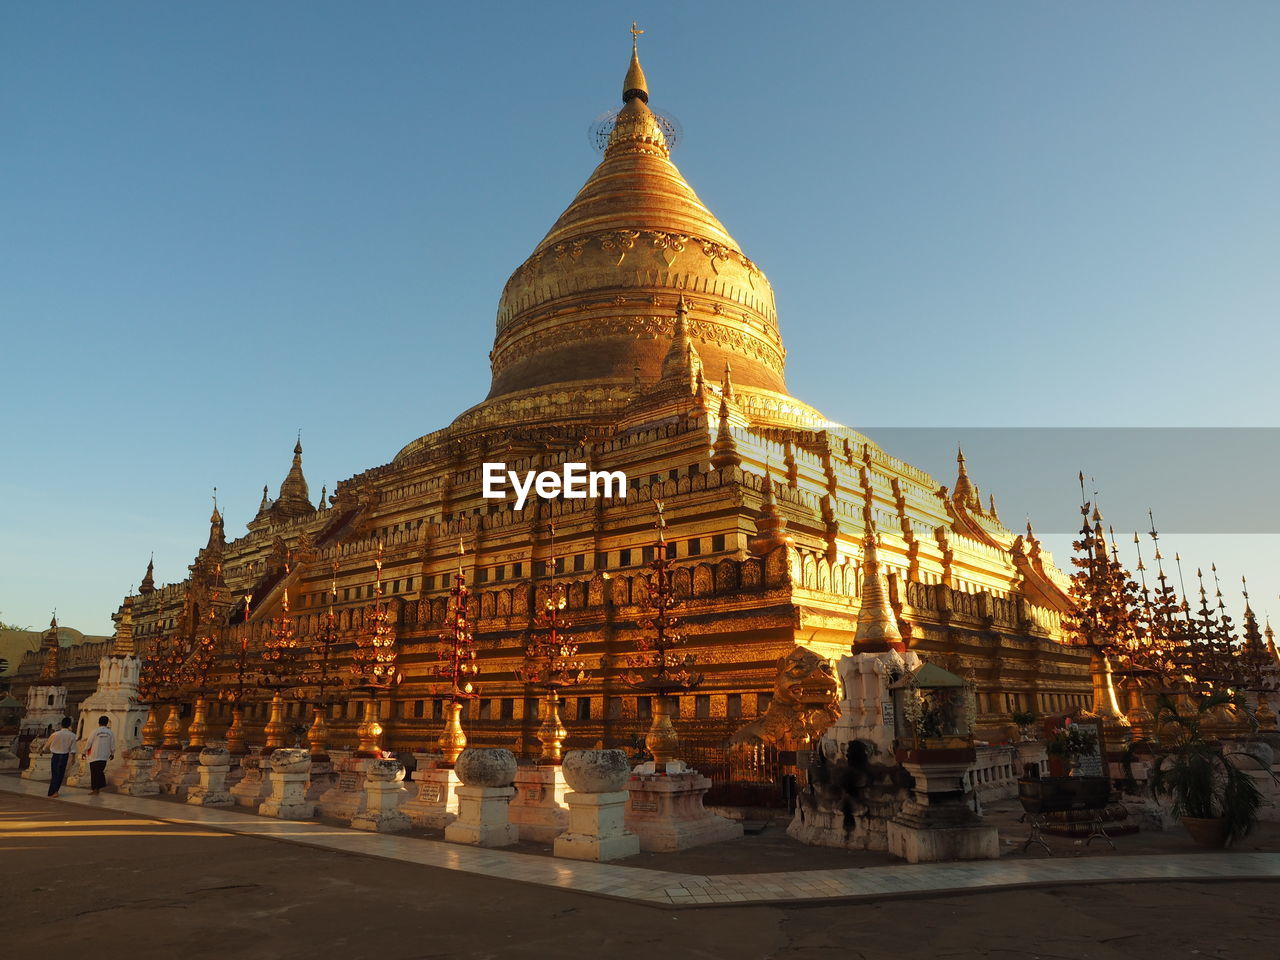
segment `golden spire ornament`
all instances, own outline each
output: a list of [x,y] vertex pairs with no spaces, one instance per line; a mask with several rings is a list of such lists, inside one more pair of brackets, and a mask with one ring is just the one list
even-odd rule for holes
[[211,673],[217,661],[220,601],[224,587],[222,580],[222,567],[219,562],[215,567],[213,583],[208,603],[199,621],[195,626],[190,653],[180,670],[180,682],[193,697],[192,718],[188,726],[187,752],[198,753],[206,746],[208,697],[211,691]]
[[447,631],[440,635],[441,646],[437,674],[448,682],[445,726],[438,741],[444,764],[451,767],[466,745],[467,739],[460,720],[463,703],[477,696],[472,680],[478,673],[468,610],[469,594],[462,565],[464,549],[460,540],[458,569],[450,593],[450,611]]
[[555,579],[558,560],[555,548],[555,526],[550,524],[551,552],[546,567],[551,584],[543,609],[537,616],[537,627],[531,632],[526,646],[524,664],[515,672],[522,682],[542,688],[545,715],[537,737],[543,746],[538,762],[556,766],[562,762],[563,739],[567,734],[559,713],[560,691],[563,687],[584,683],[587,678],[585,663],[577,658],[578,646],[569,639],[567,632],[573,624],[562,617],[568,603],[564,589]]
[[380,739],[383,731],[380,722],[378,696],[398,683],[396,637],[394,630],[390,623],[391,615],[383,601],[382,574],[383,562],[382,555],[383,545],[379,539],[375,561],[374,606],[367,614],[366,629],[359,634],[353,656],[352,672],[355,678],[355,686],[366,695],[361,721],[357,729],[358,744],[355,757],[376,757],[381,755]]
[[337,621],[335,610],[337,595],[336,577],[338,565],[335,561],[331,570],[331,583],[327,593],[327,610],[322,620],[317,645],[318,657],[310,669],[299,677],[299,683],[307,688],[314,688],[314,693],[306,697],[312,708],[312,722],[307,734],[307,738],[313,763],[329,762],[327,751],[329,731],[326,714],[334,702],[334,695],[330,691],[340,686],[340,679],[334,671],[333,655],[337,640]]
[[622,678],[628,685],[653,694],[653,718],[645,742],[658,772],[664,772],[666,764],[677,759],[678,737],[671,720],[669,698],[675,693],[692,689],[701,684],[703,677],[693,669],[698,658],[691,653],[680,654],[676,649],[684,643],[684,637],[677,630],[680,620],[670,612],[682,603],[676,596],[665,534],[666,525],[663,501],[654,500],[656,510],[654,558],[648,565],[652,572],[645,577],[651,614],[636,621],[643,632],[636,640],[637,653],[627,660],[630,668]]

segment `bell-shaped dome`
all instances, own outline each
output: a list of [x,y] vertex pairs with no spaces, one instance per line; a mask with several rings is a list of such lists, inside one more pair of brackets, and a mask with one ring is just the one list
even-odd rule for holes
[[637,379],[656,380],[675,331],[677,301],[683,295],[687,304],[687,330],[708,370],[722,370],[731,361],[736,387],[786,394],[783,376],[784,351],[778,330],[773,292],[764,274],[743,252],[674,166],[662,121],[649,109],[647,83],[635,50],[623,86],[623,105],[616,116],[601,163],[533,252],[506,283],[498,309],[489,400],[519,393],[540,393],[572,386],[630,387]]

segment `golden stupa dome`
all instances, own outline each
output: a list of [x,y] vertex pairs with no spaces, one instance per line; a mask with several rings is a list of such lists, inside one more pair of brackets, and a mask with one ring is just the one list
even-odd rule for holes
[[735,387],[784,394],[784,352],[777,325],[774,295],[767,279],[694,192],[670,159],[670,148],[662,119],[649,110],[647,82],[634,47],[623,87],[623,105],[614,118],[601,163],[529,257],[509,278],[499,303],[489,399],[581,387],[631,387],[637,380],[656,380],[674,333],[677,300],[683,295],[688,305],[687,327],[707,372],[713,378],[731,362]]

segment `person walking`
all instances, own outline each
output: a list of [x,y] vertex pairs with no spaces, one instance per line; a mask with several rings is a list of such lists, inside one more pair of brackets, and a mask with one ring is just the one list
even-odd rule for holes
[[47,797],[57,798],[68,767],[70,752],[75,748],[76,736],[71,730],[71,718],[62,718],[60,729],[50,735],[46,741],[43,751],[51,754],[51,772]]
[[90,795],[97,795],[106,784],[105,769],[108,760],[113,759],[116,746],[116,736],[110,728],[110,718],[104,715],[99,718],[99,725],[89,737],[85,755],[89,762],[91,788]]

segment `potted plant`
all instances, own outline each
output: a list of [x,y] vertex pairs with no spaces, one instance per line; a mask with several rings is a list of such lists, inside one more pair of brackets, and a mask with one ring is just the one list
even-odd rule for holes
[[1093,752],[1098,744],[1096,735],[1074,724],[1068,722],[1046,742],[1046,752],[1051,756],[1061,757],[1068,766],[1068,776],[1077,776],[1079,772],[1079,758]]
[[1155,761],[1152,777],[1154,795],[1170,798],[1173,816],[1178,816],[1196,843],[1221,848],[1247,835],[1256,823],[1263,798],[1260,790],[1248,773],[1234,765],[1228,758],[1247,754],[1225,752],[1218,741],[1207,739],[1202,732],[1202,722],[1216,708],[1231,701],[1230,694],[1218,693],[1199,700],[1194,714],[1182,712],[1166,694],[1159,697],[1157,711],[1157,729],[1170,735],[1166,750]]
[[1025,742],[1033,739],[1031,731],[1038,718],[1037,714],[1031,711],[1015,710],[1009,716],[1018,729],[1021,740]]

